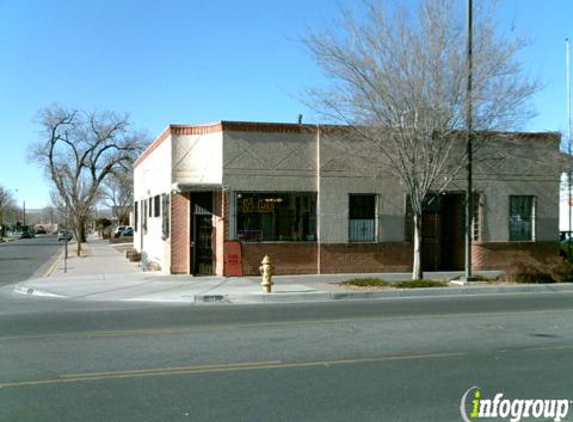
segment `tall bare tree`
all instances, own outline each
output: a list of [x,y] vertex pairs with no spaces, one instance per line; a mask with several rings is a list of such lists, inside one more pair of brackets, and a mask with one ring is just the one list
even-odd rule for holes
[[129,215],[133,202],[133,172],[131,168],[122,168],[113,172],[108,179],[103,183],[101,195],[106,204],[111,208],[113,217],[117,219],[118,224],[124,225],[129,223]]
[[128,117],[111,112],[80,111],[58,106],[53,106],[39,111],[39,122],[44,128],[42,140],[31,147],[30,154],[31,159],[45,168],[59,195],[72,229],[77,240],[77,255],[81,253],[81,242],[85,240],[86,223],[100,192],[100,188],[105,179],[117,169],[132,163],[148,141],[144,134],[132,130]]
[[5,234],[5,230],[4,223],[6,214],[11,210],[15,208],[15,203],[14,198],[11,192],[6,188],[0,186],[0,240],[1,242]]
[[[328,119],[348,125],[359,146],[349,143],[348,153],[376,158],[378,165],[395,176],[405,186],[413,216],[414,240],[413,279],[422,278],[421,252],[423,211],[432,193],[443,190],[467,163],[462,141],[465,137],[466,83],[466,35],[464,2],[457,0],[420,0],[415,7],[419,10],[389,6],[393,2],[363,3],[365,12],[358,15],[343,9],[340,24],[324,33],[309,32],[304,39],[306,46],[331,83],[327,87],[310,91],[311,103]],[[488,131],[513,130],[533,116],[527,101],[538,88],[538,83],[523,76],[515,54],[525,45],[521,40],[499,36],[495,29],[495,3],[484,1],[475,9],[473,57],[473,127],[483,139]]]

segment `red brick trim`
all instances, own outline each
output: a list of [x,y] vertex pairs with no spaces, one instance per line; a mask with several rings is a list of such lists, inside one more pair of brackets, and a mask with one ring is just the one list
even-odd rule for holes
[[199,135],[220,132],[223,130],[222,122],[218,122],[201,125],[169,125],[172,134],[177,135]]

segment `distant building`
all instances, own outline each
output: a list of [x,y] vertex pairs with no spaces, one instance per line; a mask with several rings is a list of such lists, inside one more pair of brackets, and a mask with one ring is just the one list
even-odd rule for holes
[[[405,190],[394,176],[374,177],[367,163],[348,152],[352,142],[345,127],[296,124],[232,122],[223,121],[204,125],[170,125],[136,161],[134,172],[134,246],[146,259],[158,263],[165,272],[191,274],[257,274],[263,255],[271,256],[278,274],[317,273],[411,271],[413,251],[411,217]],[[507,133],[500,137],[498,161],[476,165],[474,176],[476,195],[473,258],[474,269],[503,269],[515,260],[538,261],[558,254],[559,194],[559,171],[552,158],[558,150],[560,136],[553,133]],[[439,196],[424,214],[423,266],[425,270],[462,270],[464,260],[463,219],[465,179],[452,181],[447,192]]]

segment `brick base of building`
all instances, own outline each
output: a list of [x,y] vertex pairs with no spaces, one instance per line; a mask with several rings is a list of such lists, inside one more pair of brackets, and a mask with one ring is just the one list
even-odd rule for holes
[[[305,242],[291,242],[287,243],[245,243],[241,244],[242,254],[243,275],[259,275],[259,267],[265,254],[271,257],[277,275],[294,274],[318,274],[318,260],[320,255],[320,273],[370,273],[393,272],[408,272],[412,271],[413,253],[413,243],[352,243],[320,244],[320,250],[318,244]],[[558,242],[477,242],[473,244],[472,255],[473,270],[506,270],[516,262],[539,263],[558,256],[559,246]]]
[[559,242],[476,242],[472,244],[472,265],[474,270],[488,270],[492,269],[499,270],[504,270],[510,268],[514,263],[519,262],[527,264],[538,264],[559,256]]
[[319,249],[318,244],[305,242],[291,242],[287,243],[242,243],[242,255],[243,271],[245,275],[258,275],[262,258],[266,255],[270,256],[275,267],[275,274],[318,274],[318,258],[320,253],[321,273],[350,273],[393,272],[410,271],[412,266],[412,244],[408,243],[337,244],[321,244]]
[[243,271],[244,275],[260,275],[259,269],[262,259],[266,254],[270,257],[275,268],[275,274],[279,275],[284,274],[313,274],[317,273],[317,244],[306,242],[291,242],[287,243],[242,243],[241,247]]
[[410,243],[345,243],[341,244],[322,244],[320,254],[321,260],[321,273],[365,273],[388,272],[404,272],[411,271],[413,259],[413,245]]

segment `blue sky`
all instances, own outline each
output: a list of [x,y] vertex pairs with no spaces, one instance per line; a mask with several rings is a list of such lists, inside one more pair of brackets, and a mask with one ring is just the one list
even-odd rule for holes
[[[28,144],[38,140],[40,128],[34,121],[38,110],[55,103],[85,109],[110,110],[129,113],[134,126],[148,131],[151,137],[158,135],[167,124],[232,120],[294,122],[299,113],[303,113],[305,122],[317,122],[317,116],[299,101],[305,87],[323,83],[321,74],[298,40],[308,26],[319,30],[336,18],[339,4],[355,4],[349,0],[0,0],[0,124],[2,128],[0,158],[0,185],[18,191],[15,196],[19,202],[25,200],[28,208],[40,208],[48,204],[49,185],[40,169],[26,161]],[[528,74],[537,75],[546,87],[532,99],[539,116],[524,129],[535,131],[565,131],[567,123],[565,89],[565,36],[573,37],[573,3],[569,0],[501,0],[498,19],[501,32],[511,30],[531,38],[533,43],[520,57]]]

